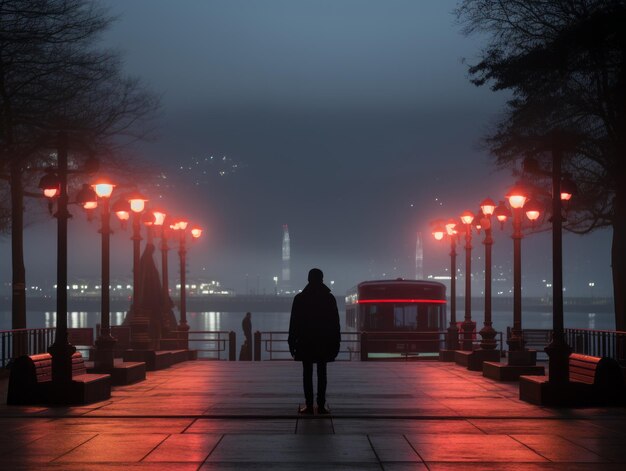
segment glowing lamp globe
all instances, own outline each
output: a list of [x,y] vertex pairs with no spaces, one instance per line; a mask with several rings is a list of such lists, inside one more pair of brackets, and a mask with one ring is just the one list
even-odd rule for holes
[[511,216],[510,212],[503,201],[500,201],[498,206],[495,208],[494,213],[499,222],[504,223],[507,219],[507,218]]
[[188,221],[184,220],[177,220],[175,224],[179,230],[184,230],[186,229],[188,225]]
[[111,183],[109,179],[105,177],[101,177],[95,182],[91,186],[96,193],[99,198],[109,198],[111,195],[115,185]]
[[532,221],[536,221],[539,217],[540,216],[540,212],[536,210],[527,210],[526,213],[527,218]]
[[166,215],[166,213],[160,210],[153,210],[152,213],[154,216],[154,225],[159,226],[163,226],[165,221]]
[[567,176],[560,181],[560,197],[562,201],[569,201],[576,192],[576,186],[574,182]]
[[453,219],[449,219],[447,223],[445,225],[446,230],[448,234],[448,235],[452,235],[456,234],[456,230],[455,229],[457,224],[455,220]]
[[137,192],[135,192],[126,196],[127,201],[128,201],[130,206],[130,210],[136,213],[139,213],[143,211],[145,207],[145,203],[149,200],[145,196]]
[[528,198],[527,199],[526,193],[523,188],[519,185],[515,185],[508,193],[506,197],[508,200],[511,207],[515,209],[519,209],[523,208]]
[[122,210],[114,212],[120,221],[126,221],[129,219],[130,215],[131,214],[127,211]]
[[198,238],[200,237],[202,233],[202,229],[196,226],[197,227],[192,228],[190,232],[191,232],[192,237],[197,239]]
[[530,221],[534,222],[540,217],[541,213],[541,209],[540,207],[535,201],[531,200],[526,206],[525,211],[525,213],[527,217]]
[[480,207],[482,212],[485,216],[489,216],[493,215],[494,211],[495,211],[496,207],[495,203],[490,198],[486,198],[481,202]]
[[127,200],[123,196],[113,203],[111,210],[116,214],[116,215],[120,221],[124,222],[128,220],[130,215],[130,206]]
[[141,220],[144,225],[148,227],[154,225],[155,219],[155,218],[154,214],[150,212],[147,212],[142,214]]
[[54,198],[60,194],[60,181],[57,175],[53,173],[46,173],[40,180],[39,184],[39,188],[43,191],[44,196],[48,198]]
[[471,211],[466,210],[461,214],[460,218],[463,223],[467,225],[471,224],[474,219],[474,215],[473,214]]
[[98,204],[96,201],[88,201],[84,203],[83,204],[83,208],[87,210],[93,209],[97,208]]

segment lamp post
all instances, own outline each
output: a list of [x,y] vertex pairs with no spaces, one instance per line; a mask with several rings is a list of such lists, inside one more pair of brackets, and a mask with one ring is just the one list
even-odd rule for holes
[[481,226],[485,232],[485,236],[483,243],[485,247],[485,271],[484,326],[480,331],[481,341],[480,348],[483,350],[495,350],[497,343],[495,339],[496,332],[492,325],[492,248],[493,244],[491,218],[497,208],[493,200],[487,198],[480,203],[481,211],[484,217],[480,220]]
[[110,225],[110,198],[115,186],[107,179],[102,178],[92,185],[92,186],[101,203],[101,237],[102,241],[101,248],[101,323],[99,335],[95,343],[95,369],[99,371],[112,371],[114,366],[114,346],[117,340],[111,335],[110,320],[110,298],[109,294],[110,282],[110,236],[111,232]]
[[168,255],[169,248],[168,243],[167,213],[160,209],[154,209],[152,212],[154,216],[154,225],[161,229],[159,230],[161,257],[162,289],[161,295],[164,308],[163,317],[165,321],[166,330],[174,330],[176,325],[170,325],[170,319],[172,316],[172,305],[169,293]]
[[509,346],[509,351],[523,351],[522,324],[521,299],[521,241],[523,237],[522,230],[522,210],[528,198],[525,190],[518,182],[509,192],[506,196],[512,209],[513,219],[513,233],[512,237],[514,242],[513,279],[513,293],[514,297],[513,304],[513,325],[511,331],[511,335],[507,342]]
[[561,168],[562,162],[562,149],[554,139],[552,153],[552,236],[553,258],[553,334],[552,341],[545,350],[549,357],[549,382],[555,384],[566,384],[569,380],[569,357],[571,350],[565,339],[564,330],[563,307],[562,240],[562,227],[563,223],[562,210],[562,201],[569,201],[574,191],[573,184],[569,180],[563,181]]
[[465,314],[464,321],[462,325],[463,335],[462,350],[472,350],[472,333],[474,332],[476,323],[471,320],[471,252],[472,248],[471,243],[472,234],[471,236],[472,222],[475,216],[469,211],[464,211],[460,217],[465,227],[465,243],[466,265],[465,294]]
[[[56,329],[55,340],[49,349],[52,359],[51,373],[53,382],[58,383],[70,383],[72,378],[71,365],[71,357],[76,350],[68,341],[67,324],[67,222],[70,216],[68,209],[67,178],[68,170],[68,145],[66,133],[61,133],[58,137],[57,168],[55,174],[49,173],[43,177],[39,186],[44,190],[44,194],[48,197],[57,199],[57,209],[54,215],[57,219],[57,288],[56,311]],[[47,182],[43,180],[47,177]]]
[[149,321],[142,311],[139,306],[140,288],[140,243],[142,239],[140,234],[141,222],[141,215],[148,199],[139,192],[133,192],[125,196],[133,214],[132,222],[133,232],[131,239],[133,242],[133,299],[131,309],[131,332],[132,348],[141,350],[150,348],[151,344],[149,329]]
[[[447,235],[450,240],[451,276],[450,289],[450,323],[447,332],[447,350],[452,352],[458,349],[458,328],[456,318],[456,241],[457,233],[455,229],[457,223],[453,220],[449,220],[445,225],[441,222],[437,223],[433,231],[433,235],[436,240],[441,240]],[[454,361],[454,357],[452,356],[444,358],[440,355],[441,358],[447,361]]]
[[190,329],[186,317],[186,235],[186,229],[189,222],[183,219],[179,219],[171,227],[177,232],[179,237],[179,252],[178,250],[180,265],[180,320],[178,328],[180,331],[184,332],[185,345],[187,343],[186,334]]

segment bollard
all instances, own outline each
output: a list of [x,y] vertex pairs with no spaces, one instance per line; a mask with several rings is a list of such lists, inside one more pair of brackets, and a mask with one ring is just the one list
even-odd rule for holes
[[367,361],[368,359],[367,337],[367,332],[361,332],[360,335],[360,351],[361,361]]
[[234,331],[230,331],[228,335],[229,341],[229,361],[235,361],[236,359],[236,334]]
[[259,331],[255,331],[254,334],[254,361],[261,361],[261,332]]

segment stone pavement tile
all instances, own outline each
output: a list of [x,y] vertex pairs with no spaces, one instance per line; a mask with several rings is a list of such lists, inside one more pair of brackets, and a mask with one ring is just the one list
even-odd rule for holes
[[68,453],[60,457],[57,461],[62,462],[127,462],[140,461],[156,447],[168,437],[168,435],[162,434],[136,434],[128,433],[126,434],[102,434],[95,437],[88,442]]
[[141,461],[150,462],[203,462],[219,442],[222,436],[213,434],[178,434],[171,435]]
[[22,418],[0,418],[0,430],[2,434],[25,433],[39,432],[42,426],[54,420],[49,418],[35,418],[31,420]]
[[321,463],[317,462],[313,463],[306,463],[298,461],[297,462],[247,463],[204,463],[200,469],[202,471],[381,471],[381,465],[377,463]]
[[333,422],[330,417],[317,417],[299,417],[296,424],[296,433],[301,435],[310,434],[334,434]]
[[587,462],[591,463],[598,462],[605,462],[608,460],[600,456],[559,436],[534,434],[530,435],[520,435],[516,434],[511,436],[537,453],[554,462],[576,462],[580,463]]
[[292,463],[315,464],[324,463],[328,464],[335,463],[360,463],[365,464],[378,462],[366,435],[276,435],[226,435],[208,458],[207,462],[232,463]]
[[432,461],[461,462],[501,461],[506,462],[524,462],[543,461],[547,460],[512,438],[504,435],[454,434],[411,434],[406,436],[408,441],[427,464]]
[[10,433],[10,432],[0,434],[0,455],[11,452],[11,451],[22,448],[26,445],[45,436],[46,432],[30,431],[22,431]]
[[458,416],[483,416],[488,417],[492,416],[513,417],[545,417],[554,415],[550,411],[531,405],[522,402],[501,397],[486,400],[460,399],[442,399],[441,403],[455,411]]
[[580,437],[591,437],[614,436],[614,434],[609,430],[593,424],[588,421],[576,420],[529,419],[468,419],[468,421],[484,432],[490,434],[548,434],[557,435],[567,438],[575,436]]
[[432,471],[518,471],[588,471],[592,470],[605,471],[623,471],[624,467],[620,464],[614,464],[604,463],[600,464],[582,463],[564,463],[544,462],[540,463],[526,462],[513,462],[509,463],[497,462],[480,462],[464,463],[456,462],[452,463],[448,462],[428,462],[428,469]]
[[27,463],[12,463],[10,470],[15,471],[51,470],[64,471],[124,471],[129,470],[170,471],[195,471],[200,467],[201,463],[183,463],[179,462],[161,463],[148,463],[142,462],[138,463],[132,462],[106,463],[65,463],[52,462],[48,463],[36,463],[36,465]]
[[211,419],[200,418],[195,420],[190,427],[187,428],[184,433],[226,433],[230,434],[237,433],[277,433],[284,434],[295,433],[296,423],[296,419]]
[[141,420],[130,418],[86,417],[77,418],[55,419],[39,426],[38,430],[66,432],[70,431],[74,433],[85,432],[108,433],[121,433],[125,432],[140,433],[182,433],[194,420],[190,418],[186,419],[170,418],[141,418]]
[[626,440],[626,427],[624,426],[626,422],[626,418],[616,419],[599,419],[593,418],[589,420],[592,424],[602,428],[604,430],[610,431],[613,436],[617,435],[622,437]]
[[430,434],[467,433],[475,433],[482,434],[484,433],[466,420],[395,419],[375,419],[367,418],[361,419],[339,418],[333,418],[333,423],[336,434],[357,433],[380,434],[393,434],[424,433]]
[[368,435],[371,444],[378,458],[383,464],[387,462],[417,462],[422,463],[421,459],[403,435]]
[[16,462],[27,461],[31,463],[51,461],[88,442],[96,436],[96,434],[81,434],[65,433],[61,434],[55,433],[49,433],[38,439],[23,444],[9,453],[3,454],[1,458],[3,463],[12,463]]
[[626,442],[622,436],[615,436],[613,437],[591,438],[575,437],[569,438],[572,442],[591,451],[600,456],[613,462],[626,463]]

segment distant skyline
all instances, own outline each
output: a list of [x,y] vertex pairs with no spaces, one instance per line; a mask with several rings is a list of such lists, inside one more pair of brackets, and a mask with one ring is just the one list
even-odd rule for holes
[[[142,80],[163,97],[158,141],[139,144],[128,153],[152,162],[166,176],[160,191],[163,204],[194,219],[206,229],[202,239],[189,246],[189,275],[220,279],[227,286],[243,293],[247,279],[258,279],[262,290],[273,291],[273,277],[281,275],[282,225],[289,224],[291,243],[291,284],[294,289],[305,286],[308,268],[322,267],[337,296],[364,279],[415,276],[415,233],[423,233],[424,273],[444,273],[449,266],[449,246],[431,239],[429,221],[457,216],[465,209],[476,211],[482,198],[501,199],[513,180],[508,172],[496,172],[480,140],[502,111],[506,95],[470,85],[464,58],[471,64],[483,45],[480,37],[464,38],[452,12],[456,1],[371,0],[269,1],[222,0],[218,1],[110,0],[103,2],[118,19],[104,36],[102,45],[124,51],[125,70]],[[587,295],[590,281],[597,296],[611,295],[610,232],[605,230],[584,237],[567,234],[564,240],[565,294]],[[35,283],[55,280],[55,221],[45,219],[26,228],[27,281]],[[88,223],[76,208],[70,224],[70,278],[99,276],[98,222]],[[551,276],[549,234],[530,234],[522,243],[525,294],[534,295]],[[119,230],[116,222],[112,243],[112,278],[130,276],[130,232]],[[494,263],[509,269],[513,254],[509,226],[502,232],[495,230]],[[9,237],[0,241],[1,283],[10,281]],[[482,236],[474,236],[474,270],[482,263]],[[176,251],[170,250],[170,265],[176,267]],[[459,268],[463,268],[463,248],[459,248]]]

